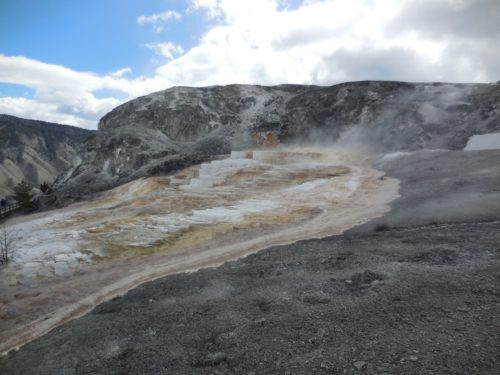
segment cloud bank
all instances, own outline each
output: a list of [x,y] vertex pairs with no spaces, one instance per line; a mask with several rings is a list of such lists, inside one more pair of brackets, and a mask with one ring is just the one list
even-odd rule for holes
[[296,83],[326,85],[345,81],[371,79],[382,80],[471,82],[495,82],[500,80],[500,6],[497,0],[362,0],[356,2],[344,0],[306,0],[292,7],[290,2],[274,0],[190,0],[185,16],[171,11],[137,18],[137,23],[154,25],[173,19],[181,22],[193,12],[202,12],[211,26],[192,48],[186,51],[173,40],[146,44],[165,60],[149,76],[131,77],[133,72],[127,67],[105,75],[75,71],[62,66],[52,65],[20,56],[0,56],[0,82],[24,85],[34,90],[34,98],[8,97],[0,98],[0,112],[26,117],[66,123],[94,129],[99,118],[121,102],[147,93],[177,85],[198,86],[235,83],[266,84]]

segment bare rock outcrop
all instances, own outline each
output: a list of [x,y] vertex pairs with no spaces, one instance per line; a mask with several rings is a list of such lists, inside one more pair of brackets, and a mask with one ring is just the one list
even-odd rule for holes
[[100,120],[97,133],[85,144],[81,161],[57,181],[55,198],[64,202],[113,187],[139,177],[171,172],[234,150],[259,146],[271,146],[281,143],[341,142],[354,144],[377,151],[388,151],[428,149],[462,149],[471,135],[500,131],[500,84],[465,84],[417,83],[364,81],[336,85],[328,87],[294,85],[266,86],[239,85],[217,86],[200,88],[176,87],[137,98],[114,109]]

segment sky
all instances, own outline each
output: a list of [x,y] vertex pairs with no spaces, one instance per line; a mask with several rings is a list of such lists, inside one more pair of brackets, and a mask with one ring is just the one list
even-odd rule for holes
[[288,83],[326,85],[359,80],[382,80],[460,82],[500,82],[500,0],[113,0],[0,0],[0,113],[94,129],[102,116],[121,103],[139,96],[176,86],[203,86],[239,83],[268,85]]

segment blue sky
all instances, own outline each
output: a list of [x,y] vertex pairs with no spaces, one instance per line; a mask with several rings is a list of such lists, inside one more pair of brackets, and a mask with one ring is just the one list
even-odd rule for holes
[[[152,61],[151,52],[144,44],[159,42],[166,39],[172,40],[188,49],[194,46],[208,26],[208,18],[200,12],[193,12],[181,22],[170,22],[161,33],[156,33],[152,27],[138,25],[137,20],[140,15],[160,13],[168,8],[182,14],[187,8],[187,3],[183,1],[149,0],[144,1],[128,0],[2,0],[0,4],[0,53],[7,55],[21,55],[51,64],[57,64],[81,71],[88,71],[104,74],[129,66],[135,74],[149,74],[159,62]],[[17,95],[33,91],[26,88],[0,84],[0,92],[4,94],[12,93]]]
[[95,128],[100,117],[120,103],[148,93],[178,85],[195,86],[236,83],[263,84],[297,83],[327,85],[345,81],[370,79],[418,81],[497,82],[500,78],[500,11],[500,1],[493,0],[172,0],[0,0],[0,113]]

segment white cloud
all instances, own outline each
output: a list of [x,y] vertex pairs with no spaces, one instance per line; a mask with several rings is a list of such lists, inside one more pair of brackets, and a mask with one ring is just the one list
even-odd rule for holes
[[45,103],[35,100],[18,97],[0,97],[0,113],[4,114],[8,114],[20,117],[59,123],[64,124],[70,124],[91,129],[96,128],[93,123],[74,115],[62,113],[56,104]]
[[123,68],[111,73],[110,75],[114,78],[121,78],[125,75],[133,73],[132,72],[131,68],[127,67],[125,68]]
[[154,50],[156,53],[167,58],[169,60],[170,60],[174,59],[174,55],[176,55],[184,53],[184,51],[181,45],[175,44],[171,42],[163,42],[161,43],[151,43],[144,45],[147,47]]
[[[392,79],[414,81],[496,81],[500,75],[500,66],[494,62],[500,60],[500,50],[493,48],[500,39],[500,24],[498,0],[422,0],[417,2],[410,0],[307,0],[294,9],[283,7],[288,1],[272,0],[191,0],[190,11],[203,11],[217,22],[201,39],[199,44],[183,55],[159,68],[156,74],[179,84],[197,86],[238,82],[267,84],[290,83],[331,84],[347,80],[368,79]],[[477,19],[485,19],[484,32],[479,33],[474,25]],[[425,22],[426,17],[436,12],[440,22]]]
[[191,3],[189,8],[187,9],[191,12],[196,10],[203,9],[207,11],[209,16],[212,17],[220,16],[222,13],[221,11],[220,0],[191,0]]
[[138,17],[137,22],[142,25],[149,23],[154,24],[158,22],[165,22],[172,19],[176,20],[180,20],[182,17],[182,15],[176,11],[168,10],[161,13],[149,15],[142,15]]
[[100,117],[123,101],[111,96],[98,99],[94,93],[104,90],[122,92],[128,99],[170,86],[173,84],[160,77],[149,78],[141,77],[134,79],[127,79],[123,76],[131,71],[128,67],[110,74],[102,76],[92,73],[75,71],[62,66],[48,64],[21,56],[6,56],[0,54],[0,82],[26,86],[34,90],[34,99],[7,97],[0,98],[0,113],[10,114],[25,117],[65,123],[88,128],[95,128]]
[[[454,82],[495,81],[500,80],[500,49],[494,47],[500,44],[500,8],[496,5],[498,0],[360,0],[307,0],[292,9],[285,6],[290,0],[191,0],[188,16],[194,12],[204,12],[212,25],[193,48],[184,52],[181,46],[172,41],[147,44],[157,53],[168,59],[147,77],[129,78],[131,73],[127,68],[107,75],[79,72],[60,66],[52,65],[22,57],[0,56],[0,82],[19,84],[32,88],[35,92],[34,99],[0,98],[0,111],[71,123],[82,126],[95,126],[99,117],[121,101],[113,96],[98,99],[95,94],[99,90],[120,91],[129,98],[176,85],[195,86],[236,83],[278,84],[285,83],[332,84],[344,81],[364,79],[386,79],[416,81],[450,81]],[[180,19],[181,15],[168,11],[159,14],[139,17],[138,23],[163,27],[158,23],[173,19]],[[485,20],[481,27],[475,27],[479,18]]]

